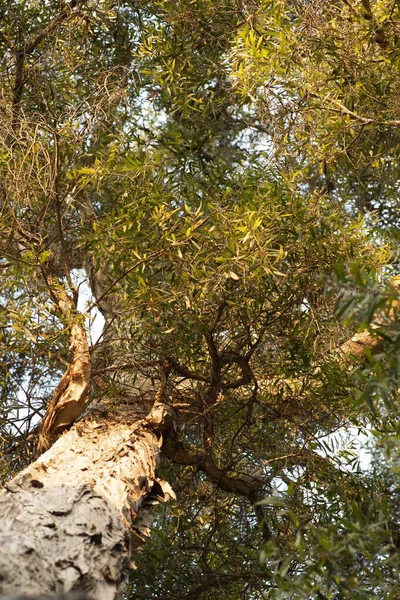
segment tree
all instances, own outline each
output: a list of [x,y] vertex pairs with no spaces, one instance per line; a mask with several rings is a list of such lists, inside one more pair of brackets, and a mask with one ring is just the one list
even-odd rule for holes
[[[1,345],[3,479],[0,578],[1,594],[58,594],[80,589],[93,599],[112,599],[123,587],[128,565],[134,563],[129,592],[133,598],[159,599],[224,598],[395,598],[399,565],[398,486],[398,343],[397,214],[398,8],[393,2],[344,2],[196,0],[140,2],[106,0],[55,2],[4,2],[1,11],[2,82],[0,123],[1,215]],[[348,446],[337,453],[335,432],[373,426],[377,441],[370,470],[361,469]],[[88,317],[95,310],[105,321],[100,340],[91,341]],[[89,307],[81,308],[82,289],[90,287]]]

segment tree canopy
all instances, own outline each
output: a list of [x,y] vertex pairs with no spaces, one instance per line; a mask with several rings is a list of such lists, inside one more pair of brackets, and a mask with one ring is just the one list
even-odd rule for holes
[[[129,576],[128,598],[150,600],[296,598],[337,599],[397,598],[400,543],[399,499],[399,378],[398,271],[400,80],[400,8],[395,0],[153,0],[0,1],[0,288],[1,469],[4,482],[37,457],[37,429],[72,358],[71,331],[93,331],[93,318],[106,320],[100,337],[90,342],[91,378],[86,404],[106,399],[111,407],[118,407],[149,382],[177,417],[177,425],[163,431],[161,475],[175,489],[176,502],[158,507],[150,537],[135,559],[136,568]],[[51,432],[58,434],[76,418],[61,416]],[[368,462],[357,438],[363,433],[360,444],[371,446]]]

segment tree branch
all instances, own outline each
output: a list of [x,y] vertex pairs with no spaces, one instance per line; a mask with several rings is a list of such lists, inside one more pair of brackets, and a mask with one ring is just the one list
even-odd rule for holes
[[16,63],[16,67],[13,91],[13,128],[16,125],[18,112],[21,102],[24,85],[25,60],[28,55],[32,54],[37,47],[43,40],[51,35],[57,28],[61,24],[72,14],[72,10],[80,5],[83,0],[71,0],[70,2],[37,36],[32,39],[27,41],[21,48],[15,49]]
[[73,9],[79,7],[80,4],[82,4],[83,0],[71,0],[69,4],[65,6],[61,12],[50,22],[48,26],[43,29],[38,35],[26,43],[24,49],[25,55],[31,54],[42,41],[53,33],[60,24],[64,22],[67,18],[71,16]]
[[209,378],[190,370],[188,367],[177,362],[168,356],[167,359],[171,365],[176,374],[189,379],[197,381],[201,381],[207,383],[211,383]]
[[256,581],[269,575],[266,571],[255,571],[237,573],[217,574],[208,574],[207,579],[200,582],[193,587],[193,588],[183,595],[156,596],[135,592],[135,597],[139,600],[198,600],[200,596],[199,595],[213,588],[220,588],[223,586],[228,586],[233,583],[240,581]]
[[256,495],[265,483],[263,479],[246,475],[240,478],[229,476],[224,470],[219,468],[208,453],[204,451],[185,447],[182,443],[170,436],[165,440],[161,451],[170,459],[177,464],[195,466],[207,475],[213,483],[217,484],[219,488],[225,491],[247,497],[250,501],[254,501]]

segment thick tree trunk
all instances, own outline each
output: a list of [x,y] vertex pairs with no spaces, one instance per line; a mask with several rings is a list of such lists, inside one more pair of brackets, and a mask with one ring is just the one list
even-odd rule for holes
[[150,507],[156,501],[167,501],[173,494],[167,483],[157,480],[156,473],[160,449],[159,437],[151,417],[146,419],[135,410],[114,411],[98,406],[77,423],[34,463],[7,484],[0,496],[0,594],[55,595],[73,590],[84,590],[88,598],[94,600],[112,600],[122,587],[126,570],[132,560],[132,554],[142,543],[148,533],[151,518]]

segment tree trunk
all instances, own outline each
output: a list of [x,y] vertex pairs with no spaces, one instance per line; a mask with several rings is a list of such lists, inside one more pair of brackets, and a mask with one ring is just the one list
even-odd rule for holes
[[143,412],[129,408],[114,410],[98,405],[72,427],[41,457],[7,484],[0,497],[0,594],[55,595],[75,590],[83,590],[91,600],[112,600],[123,586],[126,570],[132,560],[132,554],[143,542],[149,530],[151,505],[158,501],[166,501],[174,495],[168,484],[157,479],[156,472],[160,449],[160,438],[151,416],[144,419]]

